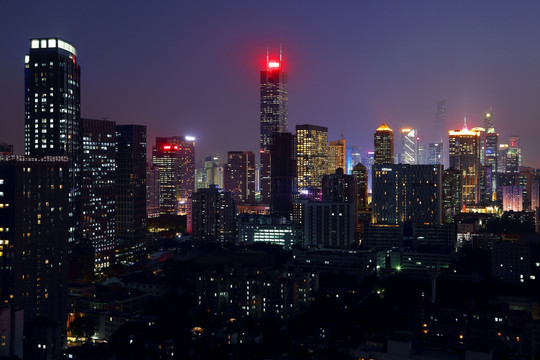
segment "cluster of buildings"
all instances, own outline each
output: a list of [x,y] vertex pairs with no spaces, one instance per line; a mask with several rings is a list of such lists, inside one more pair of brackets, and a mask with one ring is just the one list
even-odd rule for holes
[[[513,135],[507,144],[499,143],[499,135],[495,132],[492,112],[486,113],[484,127],[449,131],[447,139],[443,134],[446,102],[437,103],[438,141],[425,146],[416,129],[401,129],[398,154],[394,131],[384,123],[374,132],[374,149],[364,157],[358,146],[347,147],[345,137],[329,142],[327,127],[310,124],[297,125],[293,134],[288,128],[288,82],[281,55],[277,61],[267,56],[266,68],[260,72],[260,153],[239,149],[229,151],[223,164],[217,155],[207,157],[202,167],[196,168],[194,136],[156,137],[150,164],[147,160],[146,126],[140,125],[120,125],[112,121],[80,118],[80,70],[75,46],[59,38],[30,39],[30,52],[25,57],[25,112],[24,155],[15,155],[10,145],[0,143],[0,281],[1,319],[9,319],[9,328],[0,327],[7,340],[1,343],[0,355],[22,356],[23,350],[33,358],[56,358],[64,343],[68,306],[68,273],[83,274],[78,258],[90,256],[91,274],[101,275],[114,264],[130,264],[146,254],[146,219],[166,215],[184,215],[194,241],[220,243],[267,243],[295,249],[293,264],[298,271],[287,275],[278,273],[254,274],[238,270],[226,276],[201,275],[198,283],[199,305],[218,313],[230,302],[238,303],[242,310],[232,314],[275,312],[282,318],[298,311],[304,303],[297,301],[299,294],[313,292],[311,275],[320,271],[338,273],[348,271],[360,279],[381,270],[398,268],[421,274],[429,269],[448,267],[459,236],[470,241],[470,232],[460,232],[453,219],[459,214],[495,214],[502,211],[535,211],[540,203],[540,173],[535,169],[523,167],[519,137]],[[255,297],[246,302],[240,299],[246,291]],[[494,245],[495,255],[505,246]],[[23,346],[22,342],[21,332],[28,343]],[[450,163],[445,167],[446,153]]]

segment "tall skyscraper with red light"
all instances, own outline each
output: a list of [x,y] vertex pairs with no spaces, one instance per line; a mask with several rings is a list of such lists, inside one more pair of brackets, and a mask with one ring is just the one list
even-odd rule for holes
[[272,138],[272,134],[276,132],[288,132],[288,108],[287,73],[283,71],[282,53],[280,52],[279,60],[271,60],[267,52],[266,65],[266,69],[260,72],[260,156],[260,184],[262,202],[268,204],[270,201],[271,183],[270,179],[271,169],[271,158],[270,150]]
[[181,137],[156,137],[156,143],[153,149],[153,165],[159,169],[160,183],[160,215],[187,215],[188,211],[188,201],[195,188],[195,138],[189,136]]

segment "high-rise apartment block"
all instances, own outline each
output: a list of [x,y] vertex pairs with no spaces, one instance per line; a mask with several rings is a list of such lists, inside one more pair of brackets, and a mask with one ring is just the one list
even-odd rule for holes
[[441,191],[442,179],[442,165],[377,164],[373,166],[373,199],[372,203],[373,211],[373,223],[396,224],[408,221],[431,224],[440,224],[442,219],[442,195]]
[[205,242],[217,242],[222,243],[235,241],[235,225],[236,207],[232,193],[219,189],[213,184],[208,188],[198,189],[192,196],[192,232],[194,240]]
[[304,245],[312,247],[333,248],[349,248],[354,242],[355,223],[354,206],[353,202],[325,202],[311,201],[304,204],[303,224],[304,226]]
[[229,151],[227,154],[227,164],[224,165],[224,190],[227,191],[232,192],[236,203],[248,203],[253,204],[255,201],[255,156],[253,152],[249,151]]
[[160,177],[160,215],[186,215],[188,211],[188,200],[195,188],[195,139],[189,136],[183,137],[178,137],[156,137],[156,142],[152,152],[152,159],[153,165],[159,169]]
[[[70,163],[67,157],[44,157],[0,156],[0,300],[24,310],[26,351],[34,351],[36,337],[41,337],[36,321],[43,320],[55,325],[49,328],[48,351],[44,351],[51,359],[60,358],[60,354],[65,337],[68,307],[68,242],[70,221],[69,212],[69,169]],[[24,358],[32,358],[27,352]]]
[[270,172],[271,158],[270,149],[273,132],[288,132],[288,84],[287,73],[283,71],[283,65],[281,51],[279,60],[271,60],[267,53],[266,69],[260,72],[260,174],[260,186],[262,202],[268,204],[270,201]]
[[328,128],[314,125],[305,124],[296,126],[296,151],[298,183],[298,188],[300,193],[307,192],[311,194],[320,192],[322,176],[326,173],[327,169],[328,147]]
[[83,149],[81,179],[81,205],[82,217],[81,221],[82,237],[91,242],[94,249],[94,273],[101,273],[110,266],[114,259],[115,250],[116,226],[116,126],[115,122],[103,120],[82,119],[82,143]]
[[374,164],[394,164],[394,138],[392,130],[386,124],[382,124],[376,131],[374,135]]

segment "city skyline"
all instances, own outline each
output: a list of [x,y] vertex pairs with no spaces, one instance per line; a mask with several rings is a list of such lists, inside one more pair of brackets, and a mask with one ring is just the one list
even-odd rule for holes
[[[289,72],[289,127],[307,123],[329,127],[329,140],[338,140],[342,131],[349,145],[360,145],[364,153],[372,149],[371,133],[383,121],[395,130],[404,127],[418,128],[426,143],[435,141],[436,125],[434,121],[437,101],[447,100],[446,130],[459,129],[464,115],[472,126],[482,126],[484,113],[492,107],[501,144],[512,135],[519,135],[522,141],[524,165],[540,166],[539,150],[533,134],[538,131],[536,98],[540,91],[540,71],[534,66],[540,59],[534,34],[540,29],[533,17],[539,4],[490,2],[434,4],[416,1],[406,4],[308,3],[285,4],[278,2],[264,5],[232,3],[225,5],[216,2],[183,4],[167,3],[156,5],[135,2],[127,8],[116,5],[59,3],[48,5],[38,3],[26,5],[3,3],[0,8],[5,17],[2,22],[1,64],[6,73],[0,92],[3,114],[4,129],[0,140],[15,145],[15,153],[23,153],[24,101],[23,65],[29,38],[58,36],[75,45],[81,67],[81,117],[98,119],[107,118],[120,124],[148,124],[148,140],[160,136],[195,136],[197,140],[197,162],[216,152],[223,158],[227,151],[257,151],[259,134],[258,74],[265,65],[267,46],[275,57],[282,43],[284,71]],[[101,19],[104,26],[96,27],[93,18]],[[87,17],[73,16],[84,12]]]

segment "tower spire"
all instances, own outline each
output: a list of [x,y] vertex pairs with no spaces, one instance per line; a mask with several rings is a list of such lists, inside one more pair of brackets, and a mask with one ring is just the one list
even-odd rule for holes
[[267,43],[266,48],[266,61],[268,64],[269,60],[269,48]]
[[465,116],[464,119],[464,129],[467,130],[468,130],[467,125],[467,121]]
[[282,61],[282,45],[280,42],[280,64]]

